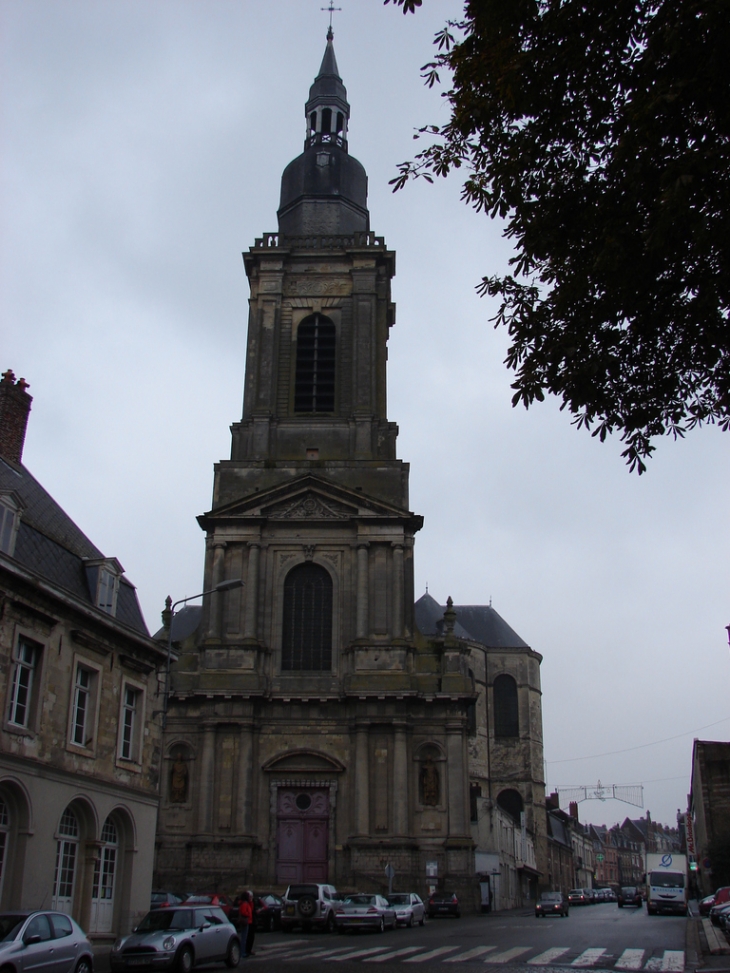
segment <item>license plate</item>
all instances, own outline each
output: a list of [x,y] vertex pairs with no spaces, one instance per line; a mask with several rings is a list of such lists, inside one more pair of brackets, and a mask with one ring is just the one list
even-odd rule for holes
[[127,960],[127,966],[141,966],[149,964],[149,959],[146,957],[132,957]]
[[438,911],[443,912],[448,912],[450,908],[442,906],[440,907],[439,907]]

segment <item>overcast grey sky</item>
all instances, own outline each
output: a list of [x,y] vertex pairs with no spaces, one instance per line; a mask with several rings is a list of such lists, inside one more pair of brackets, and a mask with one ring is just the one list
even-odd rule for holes
[[[165,595],[178,599],[201,590],[204,539],[194,517],[210,507],[213,463],[230,455],[229,425],[241,415],[248,289],[240,254],[264,231],[275,230],[281,170],[303,148],[304,102],[324,50],[327,17],[319,0],[0,0],[1,258],[2,365],[27,378],[34,400],[25,453],[25,463],[106,555],[118,557],[137,588],[150,630],[156,630]],[[411,463],[411,508],[426,518],[416,546],[416,591],[464,604],[489,602],[544,658],[542,669],[547,785],[645,783],[645,806],[668,824],[686,806],[692,738],[730,740],[730,658],[724,626],[730,623],[727,549],[730,532],[728,436],[711,427],[676,443],[665,439],[643,478],[626,472],[618,439],[601,444],[573,428],[554,400],[527,411],[511,409],[505,335],[488,324],[494,309],[473,290],[483,274],[504,270],[511,252],[497,225],[463,207],[458,179],[432,186],[416,184],[393,196],[386,183],[415,151],[414,128],[448,117],[438,91],[424,89],[418,70],[431,56],[431,38],[446,17],[460,14],[458,0],[426,0],[419,14],[407,17],[379,0],[337,0],[335,49],[352,108],[349,149],[369,171],[371,226],[398,252],[394,296],[399,309],[389,351],[389,414],[400,426],[398,456]],[[581,819],[607,824],[646,812],[613,801],[581,804]]]

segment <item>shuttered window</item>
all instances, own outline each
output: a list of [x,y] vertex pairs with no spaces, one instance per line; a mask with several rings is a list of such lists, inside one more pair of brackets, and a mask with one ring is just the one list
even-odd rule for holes
[[286,577],[284,589],[284,603],[282,661],[282,670],[295,671],[326,671],[331,669],[332,653],[332,608],[333,594],[331,577],[325,569],[313,563],[305,563],[293,568]]
[[295,413],[329,413],[335,410],[335,381],[336,331],[334,323],[328,318],[318,313],[303,320],[297,330],[296,376],[295,383]]

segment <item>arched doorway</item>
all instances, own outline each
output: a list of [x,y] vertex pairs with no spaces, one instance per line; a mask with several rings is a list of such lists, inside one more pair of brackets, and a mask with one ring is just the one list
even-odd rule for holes
[[276,866],[277,882],[281,884],[306,882],[325,883],[328,879],[328,838],[330,810],[328,788],[322,787],[303,786],[302,788],[293,787],[279,788],[277,798],[277,859]]
[[89,931],[99,933],[109,932],[113,929],[115,880],[117,873],[119,845],[118,829],[110,815],[104,824],[101,835],[102,844],[95,865],[92,891],[91,914]]
[[51,909],[72,914],[74,899],[74,892],[77,879],[80,837],[80,829],[79,822],[73,810],[68,806],[60,819],[57,836],[56,864],[55,869],[53,893]]

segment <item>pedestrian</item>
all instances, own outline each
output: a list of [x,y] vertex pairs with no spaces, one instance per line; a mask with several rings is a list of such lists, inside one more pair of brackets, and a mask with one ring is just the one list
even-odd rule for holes
[[255,934],[254,927],[254,923],[252,897],[248,891],[245,891],[241,894],[238,912],[238,921],[239,937],[244,957],[250,955],[250,947],[253,943],[253,939]]
[[251,912],[251,918],[248,927],[245,949],[245,955],[248,956],[254,955],[253,947],[256,931],[255,900],[252,892],[248,891],[247,894]]

